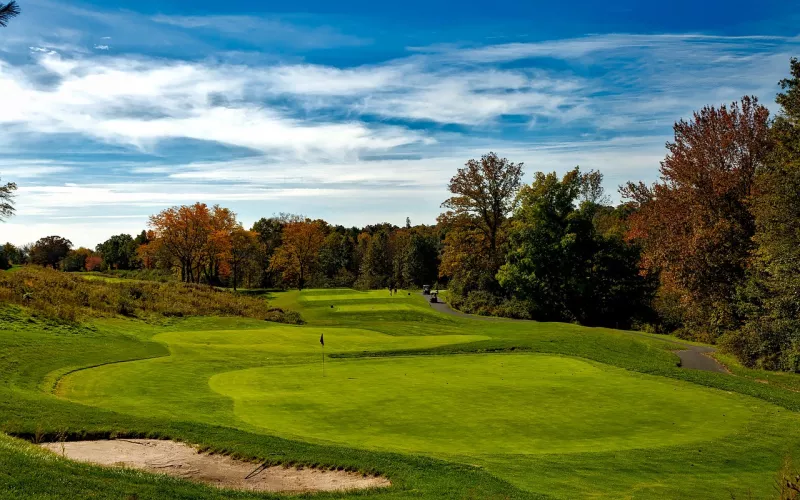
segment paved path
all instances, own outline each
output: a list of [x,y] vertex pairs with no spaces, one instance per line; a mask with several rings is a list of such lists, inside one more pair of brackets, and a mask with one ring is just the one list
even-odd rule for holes
[[[652,340],[660,340],[666,342],[673,343],[682,349],[675,351],[681,360],[680,367],[688,369],[692,369],[722,373],[729,373],[727,369],[712,357],[709,354],[716,352],[715,348],[707,346],[698,346],[666,338],[662,339],[636,332],[630,331],[626,331],[627,334],[636,335],[648,338]],[[461,312],[453,309],[445,302],[438,302],[436,303],[429,303],[431,307],[440,312],[454,316],[483,321],[530,321],[508,318],[503,318],[472,315]],[[428,296],[424,296],[428,300]]]

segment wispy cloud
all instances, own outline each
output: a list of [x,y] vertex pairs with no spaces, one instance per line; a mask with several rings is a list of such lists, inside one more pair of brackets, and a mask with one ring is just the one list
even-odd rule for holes
[[16,23],[7,29],[0,53],[0,95],[4,96],[0,165],[2,180],[19,181],[18,216],[2,228],[16,243],[57,230],[79,243],[95,243],[101,233],[141,230],[145,216],[165,206],[199,200],[232,206],[246,222],[274,212],[296,211],[346,224],[363,224],[382,219],[402,223],[406,215],[419,222],[433,222],[450,176],[464,161],[492,150],[527,165],[527,171],[563,171],[576,165],[604,171],[610,192],[627,179],[654,180],[672,122],[707,104],[721,104],[754,93],[769,104],[791,56],[800,50],[800,38],[766,36],[730,37],[699,34],[602,34],[558,40],[506,43],[439,44],[386,55],[365,36],[304,16],[157,16],[27,0],[26,16],[55,12],[40,23]]

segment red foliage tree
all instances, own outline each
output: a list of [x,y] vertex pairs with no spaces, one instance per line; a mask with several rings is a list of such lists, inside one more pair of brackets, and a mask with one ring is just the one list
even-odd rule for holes
[[754,221],[746,203],[753,188],[756,170],[763,164],[770,149],[768,111],[753,97],[744,97],[741,102],[719,108],[705,107],[688,122],[682,120],[674,125],[675,142],[667,143],[668,154],[661,164],[661,180],[651,186],[629,183],[621,189],[623,196],[631,200],[637,209],[631,216],[628,238],[640,241],[643,249],[643,265],[647,270],[660,272],[663,285],[681,295],[686,321],[699,333],[709,334],[713,337],[737,325],[732,305],[737,285],[742,281],[754,234]]

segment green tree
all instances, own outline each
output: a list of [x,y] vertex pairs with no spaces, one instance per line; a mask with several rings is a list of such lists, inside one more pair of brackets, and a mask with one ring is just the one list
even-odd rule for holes
[[9,2],[4,4],[0,3],[0,27],[6,27],[9,20],[19,15],[21,11],[18,5],[15,0]]
[[448,210],[439,217],[439,223],[445,232],[444,245],[439,275],[444,279],[449,279],[450,302],[457,306],[472,292],[498,293],[497,272],[504,259],[503,248],[508,217],[514,210],[523,172],[523,164],[517,164],[490,152],[479,160],[469,160],[450,181],[448,188],[453,195],[441,205]]
[[771,369],[800,371],[800,236],[800,61],[793,57],[790,62],[791,77],[779,82],[783,91],[775,99],[782,109],[774,120],[771,130],[773,148],[768,160],[757,172],[754,190],[750,203],[755,222],[755,232],[753,239],[756,245],[747,283],[741,290],[742,302],[741,310],[746,318],[744,328],[726,339],[726,344],[748,365],[758,365]]
[[365,256],[362,263],[361,274],[359,281],[362,287],[369,288],[383,288],[392,285],[391,281],[393,268],[389,247],[389,240],[385,231],[380,231],[371,237],[367,246]]
[[326,237],[319,254],[319,271],[322,284],[333,286],[352,286],[356,278],[353,272],[353,264],[355,256],[355,243],[350,235],[337,228],[337,230],[333,231]]
[[57,269],[60,263],[67,255],[72,247],[72,243],[68,240],[59,236],[49,236],[37,240],[33,245],[30,252],[30,261],[34,264]]
[[26,263],[27,257],[24,252],[22,248],[16,246],[9,242],[2,247],[2,251],[9,260],[11,264],[21,265]]
[[495,257],[500,246],[502,228],[516,204],[516,195],[519,189],[522,177],[523,163],[516,164],[491,152],[478,160],[470,159],[450,181],[448,188],[453,195],[442,203],[442,207],[449,210],[444,215],[445,219],[457,222],[462,226],[482,233],[488,245],[488,251]]
[[[514,298],[525,302],[533,318],[543,320],[576,321],[587,325],[629,326],[633,320],[645,313],[655,287],[639,274],[639,249],[627,244],[618,236],[606,236],[596,231],[593,221],[601,206],[583,196],[584,202],[576,206],[587,184],[598,178],[593,172],[583,176],[577,167],[559,180],[555,173],[537,173],[532,185],[524,187],[520,193],[520,206],[515,212],[509,232],[507,260],[498,273],[498,281]],[[602,195],[591,200],[603,200]]]
[[426,284],[432,285],[436,281],[438,276],[439,242],[438,236],[422,234],[416,232],[412,234],[407,250],[404,255],[403,266],[403,276],[405,283],[419,287]]
[[119,234],[112,237],[102,243],[97,245],[96,251],[101,254],[106,266],[111,269],[131,269],[137,258],[136,251],[138,246],[132,237],[127,234]]
[[16,191],[17,187],[15,183],[7,183],[4,185],[0,185],[0,221],[4,221],[8,218],[14,215],[15,211],[14,204],[14,191]]
[[12,265],[11,257],[9,255],[5,245],[4,247],[0,247],[0,270],[4,271],[10,269]]

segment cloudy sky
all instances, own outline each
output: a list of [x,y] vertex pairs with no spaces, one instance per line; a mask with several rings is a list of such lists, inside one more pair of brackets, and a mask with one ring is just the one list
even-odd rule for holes
[[753,93],[772,109],[778,80],[787,75],[789,56],[800,56],[800,9],[791,2],[683,1],[648,3],[553,2],[547,7],[519,1],[465,2],[341,2],[295,0],[291,2],[110,0],[91,3],[18,0],[24,13],[0,31],[0,178],[18,183],[17,216],[0,226],[0,240],[21,244],[52,233],[67,237],[77,245],[92,246],[113,234],[143,230],[148,215],[168,206],[199,201],[232,207],[245,223],[280,212],[299,213],[349,226],[386,221],[402,225],[408,215],[414,223],[434,223],[450,177],[466,160],[492,150],[526,165],[526,172],[564,170],[577,166],[604,171],[609,192],[627,180],[654,180],[674,121],[707,104],[719,105]]

